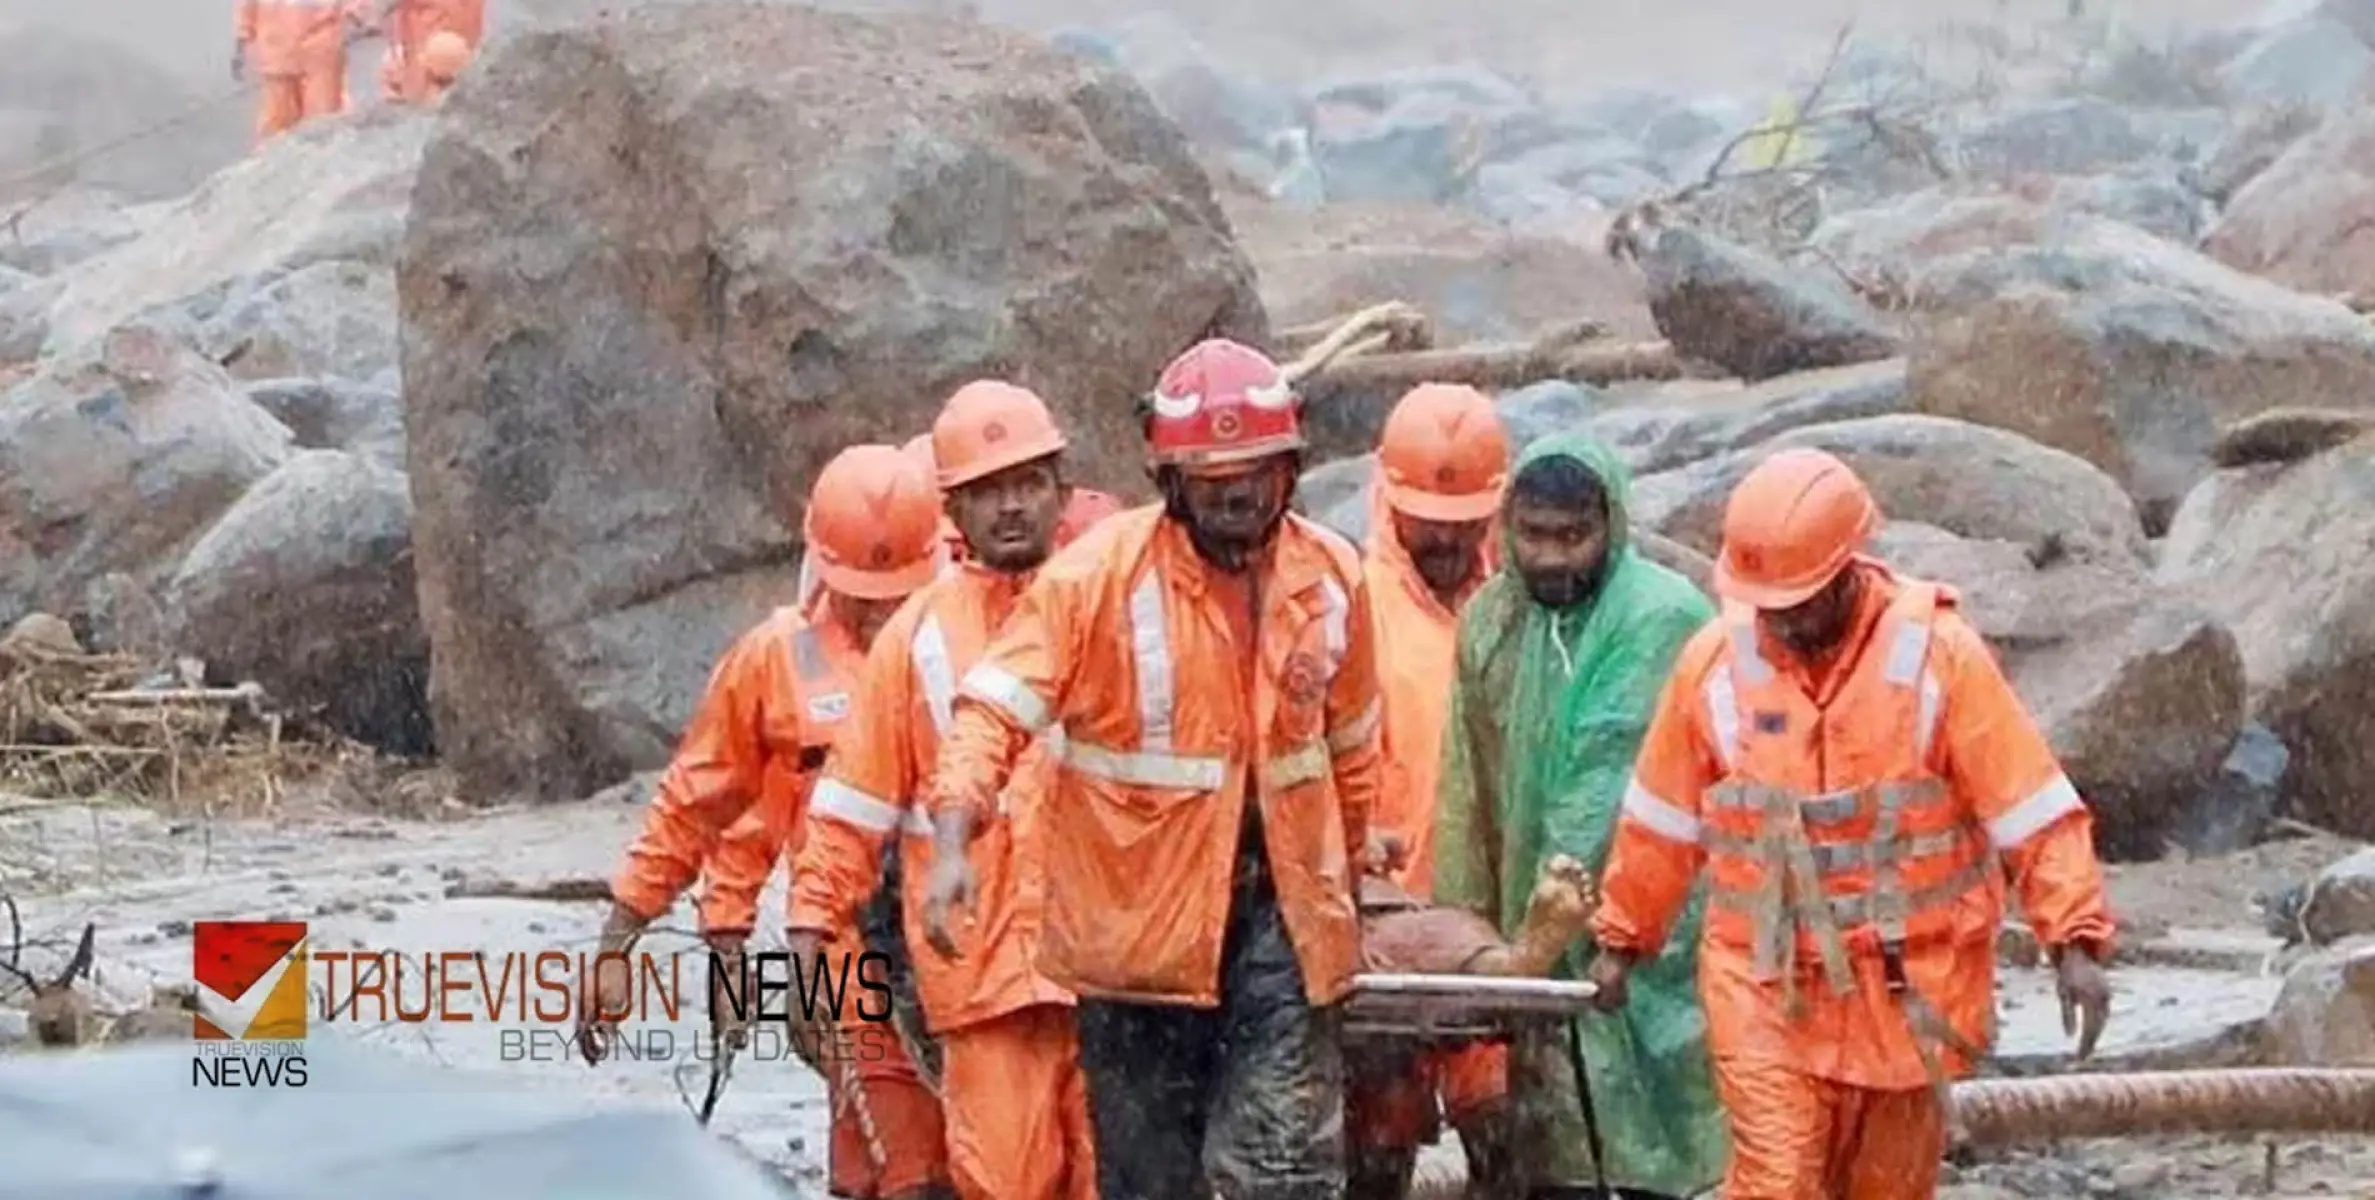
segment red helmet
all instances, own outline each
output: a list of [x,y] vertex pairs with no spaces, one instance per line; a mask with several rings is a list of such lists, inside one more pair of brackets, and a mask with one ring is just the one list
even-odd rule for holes
[[1304,447],[1299,418],[1300,401],[1277,364],[1257,350],[1227,339],[1208,339],[1186,350],[1164,370],[1150,399],[1151,413],[1147,425],[1150,461],[1159,466],[1207,466],[1243,462]]

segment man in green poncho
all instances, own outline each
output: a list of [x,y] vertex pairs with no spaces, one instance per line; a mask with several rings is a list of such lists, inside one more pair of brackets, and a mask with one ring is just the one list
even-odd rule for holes
[[[1688,637],[1715,614],[1711,603],[1685,578],[1644,558],[1629,542],[1629,471],[1611,450],[1580,434],[1535,441],[1519,458],[1503,514],[1504,564],[1472,600],[1462,620],[1437,819],[1434,900],[1476,911],[1514,934],[1544,862],[1561,852],[1582,861],[1596,877],[1604,867],[1631,766],[1673,659]],[[1603,1181],[1624,1196],[1684,1198],[1715,1185],[1729,1153],[1724,1118],[1714,1089],[1694,975],[1702,896],[1694,896],[1661,958],[1640,964],[1630,977],[1630,1000],[1620,1011],[1554,1024],[1520,1037],[1512,1053],[1511,1084],[1528,1197],[1583,1195]],[[1578,1034],[1604,1162],[1597,1168],[1572,1069]],[[1560,964],[1559,977],[1581,978],[1592,949],[1578,944]]]

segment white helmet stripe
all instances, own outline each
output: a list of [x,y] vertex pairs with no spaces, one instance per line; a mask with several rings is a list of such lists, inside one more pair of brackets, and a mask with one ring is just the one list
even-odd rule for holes
[[1193,416],[1202,406],[1203,397],[1198,393],[1176,394],[1166,392],[1158,388],[1152,396],[1152,408],[1157,415],[1166,419],[1183,419]]

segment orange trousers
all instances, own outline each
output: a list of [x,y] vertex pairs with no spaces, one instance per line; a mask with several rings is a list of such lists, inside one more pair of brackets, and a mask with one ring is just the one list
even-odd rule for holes
[[1945,1121],[1935,1093],[1928,1088],[1882,1091],[1860,1088],[1801,1073],[1779,1064],[1716,1058],[1716,1082],[1729,1119],[1733,1153],[1719,1194],[1723,1200],[1924,1200],[1935,1196],[1946,1143]]
[[833,1115],[829,1159],[829,1188],[833,1195],[851,1200],[895,1200],[949,1180],[941,1104],[922,1081],[894,1031],[886,1024],[871,1024],[853,1029],[848,1055],[856,1061],[854,1097],[844,1094],[845,1085],[838,1071],[828,1073],[827,1089]]
[[1455,1124],[1508,1095],[1507,1048],[1504,1044],[1478,1043],[1434,1052],[1421,1058],[1413,1072],[1381,1085],[1365,1080],[1348,1096],[1347,1117],[1353,1146],[1365,1149],[1404,1149],[1428,1143],[1437,1135],[1436,1102],[1440,1095],[1443,1115]]
[[1034,1005],[942,1035],[948,1154],[955,1188],[965,1200],[1098,1200],[1094,1147],[1072,1008],[1059,1005]]
[[305,120],[335,114],[344,110],[346,99],[344,62],[313,67],[300,74],[266,75],[260,80],[256,135],[259,143],[287,131]]

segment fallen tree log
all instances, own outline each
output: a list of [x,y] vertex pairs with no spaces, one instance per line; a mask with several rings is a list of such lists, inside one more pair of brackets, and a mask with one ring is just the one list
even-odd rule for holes
[[1507,390],[1553,379],[1600,385],[1627,380],[1670,380],[1684,375],[1682,361],[1667,341],[1643,342],[1598,342],[1564,345],[1514,344],[1347,356],[1319,368],[1303,384],[1314,395],[1326,391],[1398,394],[1422,382],[1465,384],[1489,391]]

